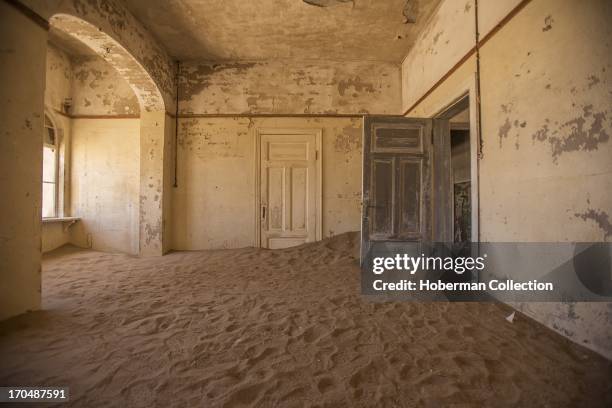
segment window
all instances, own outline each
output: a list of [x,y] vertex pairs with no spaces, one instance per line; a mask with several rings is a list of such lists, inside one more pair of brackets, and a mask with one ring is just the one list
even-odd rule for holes
[[55,127],[49,117],[46,114],[44,119],[43,152],[43,173],[42,218],[48,218],[57,217],[58,189],[58,141]]

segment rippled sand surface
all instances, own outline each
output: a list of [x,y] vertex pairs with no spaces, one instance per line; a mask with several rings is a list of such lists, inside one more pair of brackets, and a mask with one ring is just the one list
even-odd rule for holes
[[43,265],[44,311],[27,314],[0,324],[0,385],[70,385],[71,406],[85,407],[112,406],[147,407],[189,406],[208,407],[294,407],[451,406],[584,407],[612,406],[612,364],[519,314],[511,324],[505,318],[512,310],[496,304],[424,303],[384,303],[368,301],[360,295],[360,279],[357,261],[358,235],[353,233],[285,250],[244,249],[171,253],[165,257],[144,259],[65,247],[46,256]]

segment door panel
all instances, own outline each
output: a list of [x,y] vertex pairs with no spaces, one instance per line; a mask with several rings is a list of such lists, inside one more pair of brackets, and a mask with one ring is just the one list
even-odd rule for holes
[[420,228],[421,224],[420,213],[421,215],[422,175],[422,159],[402,158],[399,163],[399,185],[398,206],[399,222],[398,233],[399,237],[409,239],[418,238],[421,232]]
[[373,125],[371,129],[372,143],[371,151],[377,153],[423,153],[423,129],[420,125],[412,123],[379,123]]
[[261,218],[260,225],[261,246],[267,248],[285,248],[316,240],[317,188],[317,170],[316,166],[317,156],[316,151],[317,147],[316,136],[312,134],[265,134],[261,136],[260,181]]
[[364,121],[364,157],[361,262],[377,247],[388,249],[392,247],[420,251],[421,243],[430,241],[432,228],[431,209],[431,161],[432,119],[365,116]]
[[286,185],[285,173],[286,169],[282,167],[267,167],[267,190],[268,216],[264,218],[267,223],[267,231],[284,231],[284,227],[285,211],[284,200]]
[[372,182],[370,186],[372,197],[370,208],[371,222],[370,235],[383,238],[392,233],[393,215],[393,182],[387,182],[394,179],[394,162],[393,158],[382,158],[372,160]]
[[292,190],[291,191],[291,227],[295,232],[306,231],[307,227],[308,215],[307,211],[308,207],[308,169],[295,167],[291,169],[292,176],[291,181]]

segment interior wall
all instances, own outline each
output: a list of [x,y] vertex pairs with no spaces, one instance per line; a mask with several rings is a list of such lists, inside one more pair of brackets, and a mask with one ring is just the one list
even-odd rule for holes
[[105,251],[124,252],[138,254],[139,187],[140,127],[139,119],[73,119],[72,155],[73,159],[71,186],[71,214],[81,220],[72,227],[71,242],[79,246]]
[[[480,221],[481,241],[515,242],[612,241],[609,215],[612,211],[612,159],[610,103],[611,81],[610,41],[612,33],[608,20],[612,14],[612,4],[603,0],[578,4],[570,0],[532,0],[480,49],[483,157],[480,161]],[[514,306],[577,342],[612,358],[612,337],[608,329],[612,316],[609,303],[533,303]],[[408,116],[432,116],[457,97],[475,77],[476,65],[473,55],[414,109]],[[409,107],[425,93],[410,86],[414,81],[411,72],[418,69],[419,60],[451,67],[460,59],[450,60],[446,53],[424,55],[422,46],[414,49],[404,63],[404,107]],[[479,26],[494,27],[504,16],[494,11],[490,2],[482,2]],[[441,16],[433,19],[429,32],[438,32],[451,22]],[[467,34],[461,49],[470,49]],[[511,9],[511,2],[507,1],[501,9]],[[457,27],[456,38],[464,38]],[[431,41],[427,35],[419,41]]]
[[139,101],[127,82],[112,66],[98,56],[74,56],[72,60],[74,83],[72,95],[73,107],[70,114],[79,116],[84,115],[139,115],[140,111]]
[[72,33],[78,33],[80,39],[84,41],[100,55],[104,55],[107,62],[122,69],[122,76],[129,79],[141,101],[152,110],[167,110],[171,112],[175,111],[175,80],[176,76],[175,63],[160,44],[126,8],[120,0],[93,1],[71,0],[53,1],[21,0],[19,1],[47,21],[55,19],[55,23],[65,23],[64,28],[70,28]]
[[6,2],[0,2],[0,58],[0,99],[4,108],[0,111],[2,127],[0,143],[0,211],[2,218],[0,225],[0,319],[40,308],[41,300],[41,203],[42,197],[41,178],[42,170],[44,93],[47,31],[26,17]]
[[475,7],[474,0],[459,1],[443,0],[440,4],[419,36],[413,47],[404,59],[401,67],[402,89],[402,107],[403,112],[411,106],[447,72],[473,48],[475,36]]
[[42,222],[42,243],[41,247],[43,253],[49,252],[69,243],[70,243],[71,237],[70,229],[64,227],[64,224],[60,222]]
[[255,244],[255,159],[256,128],[310,128],[322,130],[323,189],[322,218],[322,236],[327,237],[349,231],[358,231],[360,227],[362,114],[399,114],[401,106],[400,66],[390,63],[301,61],[241,62],[218,63],[196,62],[181,63],[179,85],[179,111],[181,115],[178,133],[178,185],[173,194],[173,249],[237,248]]
[[[49,45],[47,56],[47,78],[45,90],[45,105],[57,126],[61,139],[60,157],[66,167],[66,177],[60,180],[60,188],[65,187],[66,208],[62,215],[80,217],[79,221],[69,228],[65,228],[63,223],[44,222],[42,229],[42,249],[44,253],[67,243],[99,250],[125,252],[137,255],[139,248],[139,180],[140,138],[139,101],[125,79],[103,59],[94,55],[72,55],[53,45]],[[71,100],[71,106],[66,113],[63,104],[67,97]]]
[[285,114],[354,114],[361,113],[384,114],[396,114],[400,113],[401,95],[400,68],[397,64],[375,62],[271,61],[269,62],[246,62],[224,63],[191,62],[181,64],[179,103],[181,114],[243,114],[248,113]]
[[71,98],[73,94],[72,84],[73,80],[73,69],[71,60],[69,55],[51,43],[47,43],[46,62],[45,100],[46,108],[55,112],[62,112],[64,102],[66,98]]
[[[71,242],[77,245],[104,251],[115,251],[135,254],[139,252],[139,223],[140,165],[140,121],[138,117],[140,110],[137,98],[125,79],[103,59],[95,56],[79,56],[72,59],[73,72],[72,143],[71,215],[82,219],[71,228]],[[116,117],[122,115],[131,115],[137,118]]]
[[217,118],[182,118],[179,123],[178,154],[178,187],[173,190],[173,249],[181,250],[249,247],[255,244],[255,211],[254,193],[256,128],[309,128],[322,130],[322,164],[323,168],[322,191],[322,210],[323,238],[349,231],[358,231],[360,227],[361,173],[362,149],[361,145],[362,121],[361,117],[345,118],[316,117],[304,118],[221,117]]

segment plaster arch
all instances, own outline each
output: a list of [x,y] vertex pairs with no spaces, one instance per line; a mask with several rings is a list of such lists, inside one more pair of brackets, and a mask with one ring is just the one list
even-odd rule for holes
[[52,16],[49,21],[51,26],[70,35],[86,45],[116,70],[128,83],[138,98],[141,110],[148,112],[166,111],[165,102],[161,92],[154,80],[140,63],[120,44],[114,39],[103,31],[79,17],[66,14],[59,13]]

